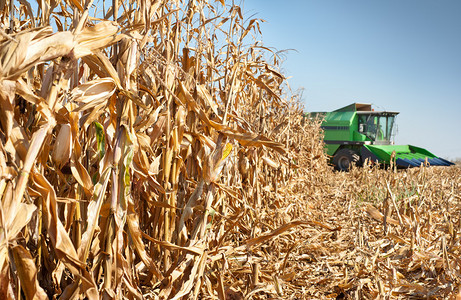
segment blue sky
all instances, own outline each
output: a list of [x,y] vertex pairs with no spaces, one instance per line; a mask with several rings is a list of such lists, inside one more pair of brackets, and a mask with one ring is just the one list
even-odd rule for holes
[[398,132],[395,142],[399,144],[410,144],[423,147],[439,156],[452,159],[461,157],[461,0],[283,0],[245,0],[243,5],[246,18],[260,18],[267,21],[261,24],[264,45],[281,49],[297,49],[287,53],[283,69],[285,75],[290,76],[289,83],[294,91],[304,87],[303,100],[306,111],[330,111],[355,102],[373,103],[378,110],[401,111],[397,118]]

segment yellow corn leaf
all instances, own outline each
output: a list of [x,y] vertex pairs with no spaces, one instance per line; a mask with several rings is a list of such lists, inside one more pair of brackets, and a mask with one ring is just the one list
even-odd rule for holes
[[227,158],[231,152],[232,150],[232,144],[228,143],[227,143],[223,150],[222,156],[221,158],[221,162]]

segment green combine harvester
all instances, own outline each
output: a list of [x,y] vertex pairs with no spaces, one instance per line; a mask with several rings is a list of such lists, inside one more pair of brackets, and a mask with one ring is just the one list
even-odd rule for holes
[[395,161],[396,166],[400,168],[417,167],[422,165],[439,166],[450,166],[454,163],[441,158],[422,148],[409,145],[395,145],[391,139],[393,131],[395,116],[400,112],[378,111],[373,111],[371,104],[355,103],[347,106],[331,112],[314,112],[307,115],[311,118],[319,117],[324,119],[321,127],[324,131],[324,140],[328,156],[332,156],[332,162],[336,169],[342,171],[348,170],[352,164],[361,165],[367,160],[372,163],[378,163],[386,165],[390,165],[391,161]]

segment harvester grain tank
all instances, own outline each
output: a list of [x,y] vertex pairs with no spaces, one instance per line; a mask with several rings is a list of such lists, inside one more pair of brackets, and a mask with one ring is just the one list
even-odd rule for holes
[[395,160],[395,164],[400,168],[418,167],[422,164],[426,164],[432,166],[449,166],[454,164],[433,154],[427,150],[422,148],[410,145],[396,145],[391,141],[394,128],[394,121],[399,112],[385,111],[373,111],[371,104],[358,103],[354,103],[331,112],[316,112],[308,114],[311,117],[322,117],[323,121],[321,126],[324,131],[324,140],[327,154],[332,157],[332,162],[337,170],[346,170],[353,164],[361,165],[367,160],[371,162],[388,165]]

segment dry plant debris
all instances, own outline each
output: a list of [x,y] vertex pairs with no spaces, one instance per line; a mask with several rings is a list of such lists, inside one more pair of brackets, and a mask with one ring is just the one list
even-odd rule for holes
[[224,1],[115,1],[111,3],[73,0],[31,3],[25,0],[0,3],[0,299],[100,299],[228,299],[419,298],[460,297],[460,167],[426,168],[403,171],[364,168],[345,173],[333,173],[324,154],[319,122],[304,120],[298,96],[289,94],[285,76],[278,71],[281,61],[278,53],[260,43],[259,19],[246,20],[240,7]]

